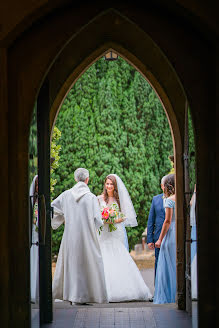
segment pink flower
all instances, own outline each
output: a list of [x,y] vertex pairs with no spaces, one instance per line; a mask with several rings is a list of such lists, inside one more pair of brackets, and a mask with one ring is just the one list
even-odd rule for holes
[[109,209],[108,208],[104,208],[102,212],[102,218],[106,220],[107,219],[109,218]]

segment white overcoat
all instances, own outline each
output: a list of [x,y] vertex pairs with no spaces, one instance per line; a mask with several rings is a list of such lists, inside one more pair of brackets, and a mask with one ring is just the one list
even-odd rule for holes
[[103,262],[101,252],[97,236],[97,229],[103,224],[97,198],[90,190],[84,182],[78,182],[75,186],[59,195],[52,203],[54,214],[51,224],[53,229],[57,229],[62,223],[65,223],[65,227],[58,256],[52,287],[54,299],[67,300],[73,302],[78,302],[82,303],[89,302],[103,303],[108,302],[105,280]]

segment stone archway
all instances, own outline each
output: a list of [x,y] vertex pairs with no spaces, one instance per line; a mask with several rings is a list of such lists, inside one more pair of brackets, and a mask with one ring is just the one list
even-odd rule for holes
[[[214,189],[213,172],[208,169],[209,159],[213,163],[214,155],[210,140],[214,140],[212,134],[204,130],[205,124],[210,127],[211,118],[205,115],[213,92],[205,87],[210,73],[205,63],[210,61],[213,56],[203,47],[209,43],[190,26],[185,29],[176,19],[170,20],[171,13],[165,12],[160,12],[152,6],[143,12],[138,8],[129,5],[125,7],[118,5],[118,10],[121,14],[119,20],[114,22],[114,35],[105,20],[101,23],[103,42],[98,37],[99,26],[88,31],[86,43],[81,42],[80,47],[73,49],[74,66],[70,68],[74,74],[83,62],[83,66],[75,76],[79,76],[98,56],[94,52],[109,41],[107,48],[100,50],[99,56],[109,48],[114,48],[137,67],[151,82],[150,71],[155,77],[153,84],[164,104],[165,96],[162,96],[162,88],[174,111],[170,119],[176,119],[176,125],[172,124],[179,136],[179,140],[183,145],[184,111],[183,101],[185,97],[181,85],[185,88],[191,107],[194,123],[197,148],[197,155],[200,159],[197,172],[200,191],[198,208],[200,236],[200,260],[200,270],[205,274],[209,273],[210,267],[205,265],[205,261],[209,260],[209,255],[206,251],[205,238],[206,229],[203,223],[208,214],[208,205],[209,197],[207,190],[209,185],[210,190]],[[76,39],[78,34],[90,22],[102,12],[102,8],[89,6],[89,12],[82,8],[77,8],[73,5],[58,12],[52,13],[30,28],[14,42],[5,54],[3,59],[7,62],[8,70],[3,79],[7,80],[8,104],[5,100],[8,111],[8,123],[6,131],[9,136],[9,142],[13,147],[8,148],[7,158],[9,162],[9,185],[14,186],[13,191],[10,195],[10,221],[14,228],[10,235],[9,242],[16,243],[16,248],[11,247],[7,251],[7,255],[12,264],[17,263],[18,267],[15,283],[9,284],[9,292],[13,300],[12,310],[16,319],[28,323],[28,286],[29,275],[28,271],[29,261],[28,254],[24,252],[28,247],[28,209],[27,205],[28,193],[28,147],[29,125],[34,103],[41,86],[46,76],[53,82],[51,66],[59,64],[56,60],[70,42]],[[182,148],[176,148],[176,170],[178,175],[177,197],[183,198]],[[208,297],[209,291],[204,284],[200,282],[201,292],[199,302],[202,315],[207,323],[211,312],[205,309],[205,297]],[[137,31],[143,31],[154,46],[155,51],[151,57],[151,67],[148,60],[150,52],[145,50],[143,40],[135,38]],[[50,104],[54,103],[54,94],[58,94],[61,84],[55,88],[50,85],[52,91]],[[178,220],[183,223],[183,213],[182,204],[178,205]],[[180,272],[184,272],[184,258],[180,258],[178,265]],[[125,22],[132,22],[132,34],[128,33]],[[162,57],[167,65],[156,65]],[[184,289],[182,280],[182,309],[184,306],[183,301]],[[210,253],[210,258],[214,260],[216,250]],[[15,185],[18,170],[20,183]],[[207,229],[207,235],[211,236],[214,233]],[[183,240],[178,239],[178,245],[183,245]],[[54,31],[54,26],[59,26],[59,29]],[[8,270],[12,273],[13,264]],[[19,311],[15,306],[20,303]],[[58,82],[60,75],[55,75]],[[189,53],[186,49],[189,42]],[[18,257],[21,263],[16,262]],[[64,68],[68,65],[66,61]]]
[[[185,310],[185,268],[184,247],[185,243],[184,238],[184,222],[183,201],[184,197],[183,184],[183,167],[181,161],[183,150],[183,134],[178,123],[177,110],[179,107],[184,114],[186,99],[183,90],[174,71],[160,51],[149,37],[132,23],[118,13],[114,10],[109,10],[96,18],[85,27],[76,37],[72,39],[59,55],[48,73],[48,78],[50,86],[50,119],[51,129],[63,101],[70,88],[90,65],[105,53],[111,49],[115,51],[132,65],[145,77],[155,90],[162,104],[167,116],[172,134],[175,156],[176,179],[177,189],[177,273],[178,307]],[[94,35],[93,30],[97,24],[100,27],[96,33],[93,39],[90,36],[88,44],[84,45],[77,62],[73,54],[75,49],[79,47],[82,40],[87,40],[89,35]],[[125,25],[125,29],[117,36],[117,25],[113,31],[114,22]],[[162,79],[158,69],[162,68],[168,78]],[[111,41],[105,42],[105,34],[111,34]],[[143,44],[141,49],[136,49],[140,38]],[[148,55],[143,55],[144,51],[150,51]],[[178,97],[176,102],[175,94],[177,93]],[[123,45],[125,40],[126,49]],[[134,34],[134,38],[129,36]],[[97,40],[99,46],[97,49]]]

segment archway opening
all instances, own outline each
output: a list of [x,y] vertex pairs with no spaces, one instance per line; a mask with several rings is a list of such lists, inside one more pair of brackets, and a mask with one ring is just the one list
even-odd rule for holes
[[[101,58],[89,67],[77,81],[71,89],[62,105],[57,117],[56,126],[61,132],[60,166],[54,173],[54,177],[57,181],[53,197],[57,197],[61,192],[72,187],[74,183],[74,170],[78,167],[87,167],[90,171],[90,189],[97,195],[102,193],[104,180],[107,175],[114,172],[120,176],[128,188],[136,210],[139,224],[137,228],[128,228],[128,234],[130,250],[140,269],[150,269],[154,271],[154,252],[150,252],[143,239],[144,250],[139,253],[142,243],[142,235],[147,227],[147,221],[153,196],[162,193],[160,186],[161,178],[171,172],[172,166],[168,156],[174,153],[168,121],[161,104],[155,92],[142,75],[132,66],[120,57],[118,61],[110,63]],[[62,234],[54,233],[53,251],[57,257]],[[150,284],[153,291],[154,288],[154,272],[150,274],[151,279]]]

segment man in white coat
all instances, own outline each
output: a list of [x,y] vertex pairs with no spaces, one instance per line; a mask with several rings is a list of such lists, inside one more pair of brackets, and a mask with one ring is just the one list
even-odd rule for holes
[[65,228],[60,247],[52,286],[53,294],[53,299],[67,300],[73,303],[85,303],[89,302],[102,303],[108,302],[107,295],[102,257],[97,235],[97,230],[103,223],[97,199],[95,195],[91,193],[87,185],[89,180],[89,171],[83,168],[78,168],[74,174],[75,179],[77,183],[73,188],[65,191],[56,198],[51,204],[54,210],[54,215],[51,224],[53,229],[57,229],[62,223],[65,223]]

